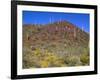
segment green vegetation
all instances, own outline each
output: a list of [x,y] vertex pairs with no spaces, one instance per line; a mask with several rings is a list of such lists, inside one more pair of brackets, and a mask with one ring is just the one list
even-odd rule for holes
[[56,55],[53,53],[48,52],[48,50],[45,51],[45,53],[42,53],[40,49],[37,49],[32,52],[24,54],[23,59],[23,68],[39,68],[54,67],[58,67],[71,66],[75,66],[88,65],[89,63],[89,55],[86,54],[82,54],[80,57],[72,55],[73,56],[70,56],[60,57]]
[[65,57],[64,62],[69,66],[77,66],[79,63],[79,58],[76,56],[67,56],[69,57]]
[[67,65],[65,63],[64,65],[63,59],[60,58],[52,53],[49,53],[46,49],[45,53],[41,53],[40,49],[36,49],[34,52],[27,54],[26,54],[22,57],[24,58],[23,61],[24,59],[23,63],[23,65],[24,63],[23,68],[27,68],[34,67],[32,68],[36,67],[40,67],[42,68],[49,67],[59,67]]
[[89,65],[89,50],[87,49],[85,49],[83,54],[80,56],[80,60],[82,63],[82,65]]

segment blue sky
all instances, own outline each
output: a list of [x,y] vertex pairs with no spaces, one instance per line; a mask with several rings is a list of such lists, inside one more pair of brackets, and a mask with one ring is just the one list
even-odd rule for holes
[[91,31],[89,30],[90,28],[90,23],[89,25],[90,19],[90,15],[89,14],[77,13],[70,13],[56,12],[44,12],[30,11],[23,11],[23,24],[46,24],[50,23],[50,18],[52,21],[53,22],[61,20],[65,20],[70,22],[78,27],[82,29],[82,26],[86,32],[87,32]]

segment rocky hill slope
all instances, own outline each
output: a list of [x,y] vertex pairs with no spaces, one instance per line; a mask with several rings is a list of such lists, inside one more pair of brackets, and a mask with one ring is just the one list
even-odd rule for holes
[[[77,58],[79,57],[78,62],[77,60],[78,64],[77,62],[78,65],[82,65],[82,61],[80,61],[80,57],[83,56],[84,54],[88,54],[86,55],[89,56],[89,33],[88,33],[83,30],[82,30],[73,24],[67,21],[59,21],[57,22],[56,22],[44,25],[37,25],[39,24],[35,25],[34,24],[32,25],[23,25],[23,52],[24,56],[22,57],[24,57],[24,67],[26,67],[27,65],[25,66],[25,64],[28,64],[29,63],[27,57],[30,53],[30,55],[35,54],[35,50],[36,51],[40,52],[43,56],[41,57],[44,57],[45,56],[46,52],[47,52],[60,58],[65,59],[67,59],[64,57],[70,58],[68,57],[72,57],[73,59],[73,55],[76,59]],[[86,64],[89,64],[89,60],[88,60]],[[71,63],[66,63],[67,65]],[[37,67],[42,67],[38,65]],[[33,61],[34,63],[34,60]],[[84,63],[84,60],[83,61]],[[26,63],[25,62],[26,60]]]

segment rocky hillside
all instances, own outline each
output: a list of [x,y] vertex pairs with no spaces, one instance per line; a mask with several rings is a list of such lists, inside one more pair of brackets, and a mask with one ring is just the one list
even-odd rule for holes
[[[57,22],[56,22],[44,25],[37,25],[39,24],[35,25],[34,24],[32,25],[23,25],[23,52],[24,56],[22,57],[24,57],[31,53],[32,54],[34,54],[37,49],[42,53],[40,54],[44,54],[44,56],[46,52],[51,53],[51,54],[61,58],[65,58],[65,56],[70,57],[68,56],[72,57],[70,56],[80,57],[84,54],[87,53],[89,57],[89,34],[87,33],[83,30],[82,30],[73,24],[67,21],[59,21]],[[79,57],[78,61],[79,62],[77,63],[82,65],[80,59]],[[28,61],[27,59],[25,64],[25,59],[24,61],[24,67],[26,67],[25,65],[27,62]],[[89,64],[89,60],[88,63],[85,64]]]

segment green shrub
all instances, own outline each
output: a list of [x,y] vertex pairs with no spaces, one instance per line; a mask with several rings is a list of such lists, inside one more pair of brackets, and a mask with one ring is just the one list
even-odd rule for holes
[[82,63],[82,65],[89,65],[89,48],[84,48],[84,51],[82,55],[81,53],[80,60]]
[[85,53],[80,56],[80,60],[82,63],[82,65],[88,65],[89,63],[89,57],[88,53]]
[[76,66],[79,62],[79,60],[77,56],[67,56],[66,58],[65,56],[64,62],[69,66]]

